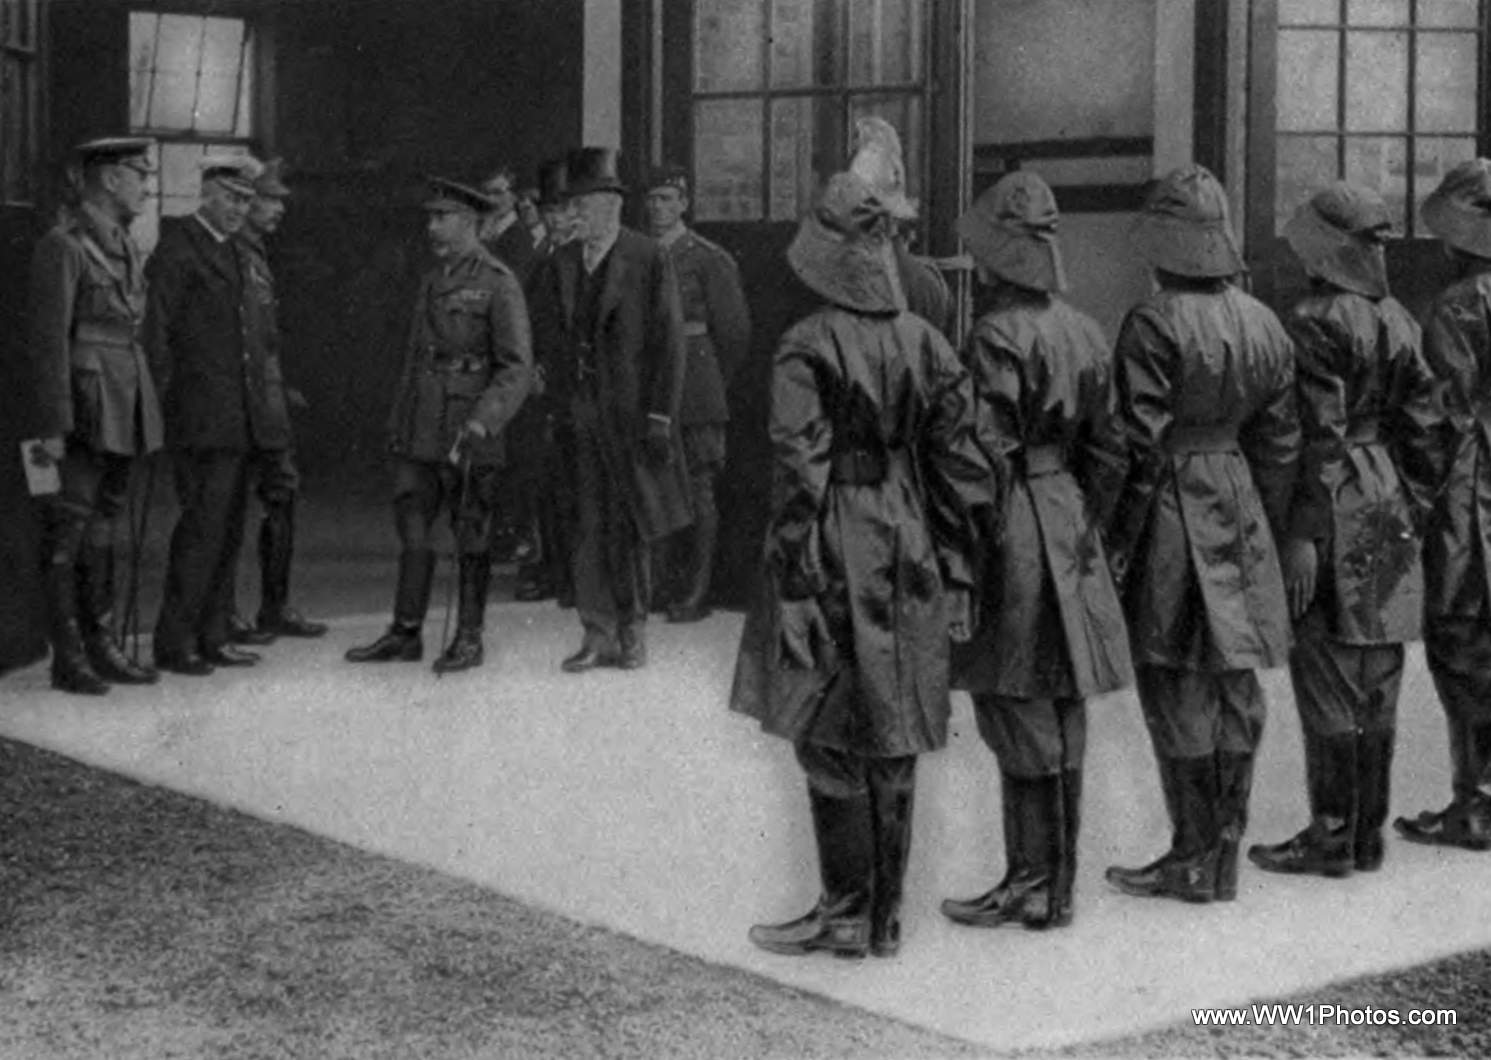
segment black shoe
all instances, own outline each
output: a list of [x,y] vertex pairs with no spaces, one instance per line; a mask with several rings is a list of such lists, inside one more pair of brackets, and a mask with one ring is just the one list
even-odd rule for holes
[[749,930],[748,937],[759,948],[778,955],[801,956],[821,952],[844,958],[864,958],[870,951],[870,920],[866,911],[845,914],[821,903],[802,917],[778,925],[756,925]]
[[1491,800],[1480,794],[1468,797],[1458,797],[1442,811],[1423,811],[1415,818],[1398,817],[1392,824],[1405,839],[1422,844],[1451,846],[1480,852],[1491,850]]
[[518,583],[515,589],[514,598],[519,602],[535,602],[555,597],[555,588],[552,581],[543,577],[528,577],[524,576]]
[[110,683],[136,685],[147,685],[156,683],[160,676],[154,668],[136,663],[123,653],[109,636],[103,633],[87,638],[85,645],[89,660],[97,675]]
[[412,662],[422,660],[423,646],[420,627],[409,628],[395,623],[385,633],[370,644],[349,649],[344,656],[347,661],[356,663],[396,661]]
[[228,618],[228,635],[230,643],[251,646],[262,646],[273,642],[276,638],[275,631],[252,625],[235,613]]
[[276,614],[261,613],[258,617],[257,629],[262,633],[267,634],[271,640],[278,636],[309,639],[322,637],[330,629],[327,624],[310,620],[291,607],[284,607]]
[[216,667],[246,667],[255,665],[262,658],[258,653],[242,650],[230,644],[216,645],[204,645],[200,649],[201,658]]
[[484,651],[481,628],[459,628],[451,643],[433,665],[434,673],[452,673],[474,668],[482,664],[484,657]]
[[1334,878],[1350,875],[1355,866],[1354,835],[1349,823],[1336,822],[1334,826],[1327,820],[1317,818],[1306,828],[1288,840],[1274,845],[1255,844],[1247,850],[1248,859],[1263,870],[1277,873],[1315,875]]
[[51,674],[51,687],[57,690],[75,694],[99,696],[107,694],[109,686],[88,664],[86,659],[81,658],[68,662],[60,662],[54,658]]
[[560,668],[566,673],[580,673],[596,668],[618,665],[619,656],[613,652],[602,650],[588,639],[577,652],[563,660]]
[[196,652],[183,651],[181,652],[157,652],[155,656],[155,666],[159,671],[188,676],[204,676],[212,674],[216,667]]

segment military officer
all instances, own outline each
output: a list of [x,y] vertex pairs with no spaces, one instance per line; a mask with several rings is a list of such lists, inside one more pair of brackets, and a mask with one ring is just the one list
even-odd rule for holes
[[442,508],[448,509],[459,555],[459,614],[456,636],[435,663],[436,672],[458,671],[479,665],[483,658],[482,634],[490,575],[489,534],[499,474],[505,457],[503,432],[529,392],[532,375],[530,331],[523,290],[511,270],[480,244],[479,225],[494,203],[484,193],[453,180],[433,179],[433,195],[425,204],[429,242],[438,262],[424,277],[416,302],[400,380],[390,421],[390,449],[394,457],[394,514],[401,547],[393,621],[384,636],[345,653],[349,662],[414,661],[423,657],[422,625],[428,609],[435,558],[429,534]]
[[[678,281],[688,348],[679,420],[694,509],[694,524],[656,550],[661,561],[653,572],[655,601],[662,590],[670,623],[696,622],[708,614],[707,598],[719,528],[713,483],[725,463],[729,382],[749,352],[750,315],[736,264],[728,252],[689,228],[683,219],[689,205],[687,173],[679,167],[661,167],[652,173],[645,197],[650,234],[668,251]],[[687,559],[676,595],[671,592],[669,546],[687,538]]]
[[44,458],[59,463],[61,491],[38,500],[42,518],[41,554],[52,656],[51,683],[58,690],[94,695],[106,692],[110,683],[154,683],[157,672],[128,659],[115,643],[113,624],[116,527],[127,500],[132,462],[162,447],[162,423],[157,394],[140,337],[147,295],[144,261],[127,229],[144,208],[151,140],[112,137],[80,144],[73,153],[81,177],[80,203],[64,210],[56,226],[39,240],[31,265],[31,358],[35,373],[34,401]]

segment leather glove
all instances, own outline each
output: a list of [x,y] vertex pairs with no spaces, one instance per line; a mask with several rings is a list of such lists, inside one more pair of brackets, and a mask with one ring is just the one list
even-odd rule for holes
[[671,463],[672,453],[671,422],[654,416],[649,416],[645,435],[642,440],[642,448],[648,462],[656,466],[664,467]]

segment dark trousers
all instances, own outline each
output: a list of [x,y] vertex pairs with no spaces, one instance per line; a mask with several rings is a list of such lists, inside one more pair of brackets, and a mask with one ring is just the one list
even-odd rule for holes
[[127,505],[133,456],[103,452],[75,443],[69,443],[60,468],[61,489],[58,493],[37,499],[42,521],[42,557],[45,564],[75,563],[84,543],[100,547],[111,547],[118,520]]
[[[276,534],[276,528],[285,528],[292,518],[291,511],[299,492],[300,480],[292,449],[254,449],[249,453],[248,474],[254,485],[254,491],[263,510],[259,539],[261,568],[267,568],[271,563],[264,546],[266,538]],[[235,597],[229,613],[236,613],[236,583],[229,589]],[[278,533],[288,538],[289,529],[278,529]],[[288,566],[289,556],[283,560]],[[269,601],[261,601],[261,607]]]
[[984,742],[995,755],[1002,772],[1021,779],[1034,779],[1057,775],[1065,771],[1081,771],[1084,762],[1087,724],[1085,702],[1072,698],[1020,699],[988,693],[974,693],[973,699],[976,722]]
[[1491,616],[1484,610],[1479,618],[1449,617],[1430,618],[1425,631],[1426,662],[1443,708],[1450,722],[1480,726],[1491,724]]
[[248,451],[187,449],[174,453],[174,477],[180,512],[171,540],[164,596],[155,632],[155,654],[180,654],[202,646],[219,647],[227,643],[237,559],[244,533],[249,459]]
[[649,591],[648,552],[631,513],[622,480],[624,455],[612,451],[601,431],[596,406],[583,400],[574,402],[574,458],[577,519],[573,564],[576,604],[588,640],[604,650],[616,650],[622,628],[640,628],[645,622]]
[[1295,625],[1295,646],[1290,657],[1291,678],[1303,730],[1310,734],[1325,737],[1394,730],[1404,664],[1404,649],[1401,644],[1353,645],[1333,639],[1321,610],[1312,606]]
[[1220,752],[1252,756],[1261,738],[1267,707],[1255,673],[1251,670],[1192,671],[1152,665],[1140,665],[1136,673],[1139,696],[1147,727],[1157,756],[1168,759],[1197,758]]
[[402,459],[396,462],[394,469],[393,506],[398,537],[405,552],[432,550],[432,529],[442,511],[448,511],[458,552],[463,556],[486,554],[488,547],[500,469],[492,466],[473,466],[464,471],[448,462],[433,462]]

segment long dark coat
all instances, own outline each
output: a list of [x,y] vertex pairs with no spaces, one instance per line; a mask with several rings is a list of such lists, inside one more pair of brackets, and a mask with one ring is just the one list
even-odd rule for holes
[[974,639],[955,648],[954,686],[1023,699],[1095,696],[1133,683],[1128,640],[1120,602],[1111,578],[1101,536],[1125,478],[1127,462],[1122,422],[1118,418],[1111,351],[1095,322],[1057,297],[1005,288],[971,334],[964,358],[974,376],[981,439],[1002,454],[1012,473],[1004,504],[1002,539],[985,553],[982,616]]
[[433,267],[423,278],[415,303],[399,386],[390,419],[390,451],[417,462],[445,462],[466,421],[475,419],[487,429],[487,437],[469,447],[474,466],[500,465],[505,459],[504,429],[523,402],[532,383],[532,346],[528,315],[522,289],[510,269],[478,246],[471,254]]
[[1377,300],[1331,287],[1304,298],[1283,321],[1296,344],[1298,397],[1303,441],[1300,471],[1291,518],[1291,535],[1316,542],[1321,564],[1317,593],[1332,639],[1364,646],[1417,640],[1422,626],[1423,584],[1415,516],[1398,470],[1399,466],[1423,467],[1436,417],[1436,387],[1421,353],[1421,330],[1400,303],[1390,297]]
[[1446,617],[1476,618],[1491,597],[1491,268],[1491,263],[1445,289],[1433,302],[1425,318],[1424,355],[1431,371],[1442,386],[1442,424],[1436,433],[1427,493],[1437,496],[1424,541],[1426,588],[1425,618],[1429,621]]
[[146,277],[141,255],[127,232],[89,207],[68,210],[57,225],[39,240],[32,259],[30,354],[37,391],[31,396],[32,432],[42,437],[69,436],[99,452],[127,455],[159,449],[163,438],[161,410],[141,338],[146,302]]
[[1213,672],[1283,666],[1288,658],[1292,632],[1274,535],[1286,528],[1300,445],[1293,345],[1274,312],[1241,290],[1219,282],[1163,289],[1130,311],[1122,326],[1116,349],[1120,403],[1132,465],[1107,537],[1116,571],[1120,571],[1134,663]]
[[[601,427],[608,453],[614,454],[620,490],[644,540],[662,539],[692,522],[692,511],[678,421],[686,353],[677,282],[665,252],[655,241],[623,227],[602,268],[601,289],[593,332],[582,335],[575,301],[583,265],[581,242],[566,243],[533,277],[533,316],[536,347],[543,353],[546,384],[555,410],[565,415],[579,389],[580,346],[589,347],[585,357],[594,367],[593,393],[600,406]],[[673,457],[665,467],[648,462],[640,447],[652,413],[673,420]]]
[[174,448],[236,450],[289,448],[291,429],[276,343],[264,340],[262,306],[256,305],[246,248],[236,237],[218,242],[197,217],[163,218],[160,239],[147,266],[149,286],[144,342],[163,400],[167,444]]
[[[769,733],[873,756],[910,755],[944,746],[949,713],[948,628],[944,584],[972,588],[979,532],[997,503],[998,482],[975,436],[971,379],[942,335],[914,314],[870,315],[826,307],[789,330],[777,348],[772,379],[771,434],[775,455],[771,517],[766,534],[764,592],[747,617],[734,679],[730,709],[758,718]],[[796,600],[817,599],[828,622],[831,643],[817,645],[810,668],[784,647]],[[883,480],[855,485],[832,467],[852,452],[884,467]]]

